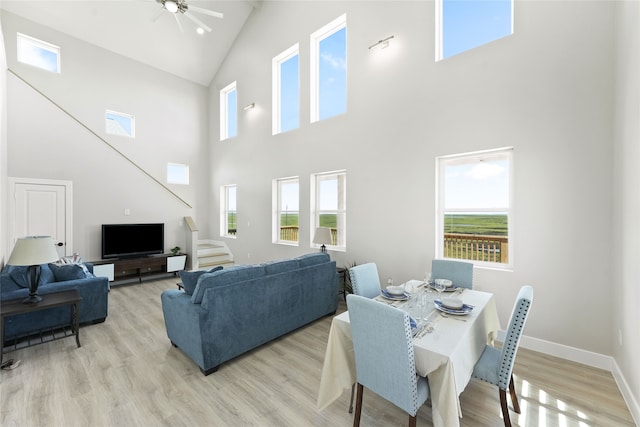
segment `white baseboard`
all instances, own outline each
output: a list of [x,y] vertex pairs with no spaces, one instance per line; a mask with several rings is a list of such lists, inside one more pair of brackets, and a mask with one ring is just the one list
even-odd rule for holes
[[[520,346],[524,348],[579,363],[611,372],[614,379],[627,405],[636,425],[640,425],[640,406],[637,399],[634,395],[613,357],[600,354],[539,339],[530,337],[523,335],[521,339]],[[506,331],[500,331],[497,336],[497,340],[503,342]]]

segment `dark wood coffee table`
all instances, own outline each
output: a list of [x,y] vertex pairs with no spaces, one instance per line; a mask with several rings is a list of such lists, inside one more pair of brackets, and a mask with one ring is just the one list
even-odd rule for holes
[[[77,347],[81,347],[79,336],[79,311],[78,306],[82,298],[77,290],[70,290],[42,295],[42,301],[32,304],[26,304],[22,302],[23,298],[14,300],[2,301],[0,311],[0,364],[2,361],[4,353],[15,350],[72,336],[75,336]],[[25,337],[18,343],[18,339],[12,346],[5,348],[5,331],[4,318],[11,316],[39,311],[60,306],[70,306],[71,322],[71,329],[61,326],[45,334],[32,335]]]

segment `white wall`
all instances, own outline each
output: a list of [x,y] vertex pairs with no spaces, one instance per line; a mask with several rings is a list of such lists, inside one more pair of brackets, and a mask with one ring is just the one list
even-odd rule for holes
[[640,157],[640,55],[640,3],[632,1],[619,2],[616,17],[617,54],[616,69],[616,103],[614,159],[614,184],[613,191],[614,199],[613,234],[614,238],[613,253],[613,283],[615,284],[613,322],[613,352],[617,363],[626,380],[631,397],[626,400],[636,402],[632,408],[635,412],[636,420],[640,419],[640,409],[637,402],[640,395],[640,367],[637,362],[640,351],[640,336],[637,329],[640,324],[640,314],[637,307],[640,302],[640,266],[638,262],[640,255],[638,244],[640,237],[640,229],[638,221],[640,217],[640,169],[638,165]]
[[[203,232],[207,231],[207,182],[204,170],[208,168],[206,156],[208,128],[207,117],[207,88],[149,67],[5,12],[2,19],[9,68],[112,145],[115,151],[10,72],[8,79],[8,175],[16,177],[73,180],[74,206],[73,250],[89,260],[100,259],[100,224],[107,223],[165,222],[165,251],[175,246],[186,247],[186,227],[183,223],[183,216],[192,216]],[[16,62],[16,31],[59,45],[62,53],[62,74],[50,73]],[[136,122],[136,138],[132,139],[105,134],[105,109],[134,114]],[[145,173],[166,184],[166,162],[189,164],[191,172],[191,186],[167,185],[178,197],[174,196]],[[144,172],[132,165],[127,158],[139,166]],[[130,216],[124,216],[125,209],[130,209]]]
[[[300,248],[271,244],[271,179],[300,175],[302,219],[309,214],[309,176],[314,172],[347,169],[347,253],[331,252],[340,265],[376,261],[381,277],[393,276],[398,281],[423,276],[435,254],[435,160],[436,156],[507,146],[515,147],[514,271],[477,270],[474,287],[496,293],[502,324],[505,328],[518,289],[526,283],[535,286],[535,301],[526,333],[529,337],[606,355],[613,354],[611,284],[613,48],[613,5],[609,2],[515,2],[515,35],[435,64],[434,60],[434,2],[266,2],[252,15],[210,87],[212,211],[214,228],[219,222],[219,185],[238,184],[238,238],[226,240],[239,263],[256,262],[310,252],[308,221],[302,220]],[[309,34],[346,11],[348,25],[348,114],[309,125]],[[302,128],[271,137],[271,58],[295,43],[300,42]],[[239,107],[256,101],[256,109],[239,113],[239,136],[229,141],[218,142],[218,91],[232,81],[237,80]],[[396,36],[385,57],[370,56],[367,46],[388,35]]]
[[[6,136],[7,122],[6,113],[7,115],[7,66],[5,53],[4,42],[2,35],[2,26],[0,22],[0,267],[2,267],[8,258],[6,240],[7,227],[6,229],[7,207],[7,140]],[[0,11],[0,21],[3,13]]]

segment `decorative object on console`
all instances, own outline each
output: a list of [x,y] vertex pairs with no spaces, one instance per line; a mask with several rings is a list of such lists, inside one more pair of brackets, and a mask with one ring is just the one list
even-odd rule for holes
[[332,244],[331,228],[319,227],[316,230],[314,238],[313,243],[321,245],[321,252],[325,253],[327,252],[325,244]]
[[52,262],[58,260],[59,256],[55,248],[53,239],[49,236],[29,236],[18,239],[8,260],[6,265],[21,266],[27,266],[27,274],[29,286],[29,296],[23,302],[29,304],[35,304],[43,299],[38,293],[38,282],[40,278],[41,269],[40,265]]
[[171,249],[172,256],[173,255],[178,255],[180,252],[181,248],[179,246],[175,246],[175,247]]

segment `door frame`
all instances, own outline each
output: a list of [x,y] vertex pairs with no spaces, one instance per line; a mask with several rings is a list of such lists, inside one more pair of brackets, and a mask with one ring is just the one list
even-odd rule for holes
[[7,253],[11,253],[15,242],[17,238],[23,236],[15,236],[15,231],[16,219],[15,214],[16,188],[18,184],[23,184],[63,186],[65,189],[65,247],[64,251],[65,255],[69,255],[73,253],[73,223],[72,219],[73,215],[72,181],[47,179],[29,178],[8,177],[8,230]]

